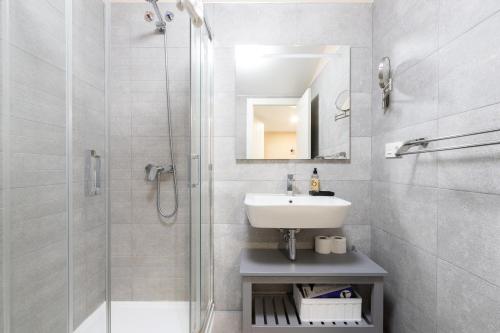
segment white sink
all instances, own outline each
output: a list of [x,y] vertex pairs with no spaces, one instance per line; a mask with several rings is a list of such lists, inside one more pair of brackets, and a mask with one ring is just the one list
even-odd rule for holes
[[258,194],[250,193],[245,195],[245,202],[246,212],[251,225],[257,228],[301,229],[318,228],[337,228],[342,226],[352,203],[336,197],[327,197],[299,195],[294,196],[274,194]]

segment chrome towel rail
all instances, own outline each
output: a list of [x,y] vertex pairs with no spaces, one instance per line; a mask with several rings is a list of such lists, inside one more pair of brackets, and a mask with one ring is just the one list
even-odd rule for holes
[[500,144],[500,140],[489,141],[471,144],[467,144],[452,146],[408,151],[414,147],[421,147],[426,148],[429,143],[433,142],[478,135],[496,132],[500,132],[500,128],[495,129],[491,129],[461,134],[438,137],[439,138],[422,138],[410,140],[403,142],[398,142],[386,144],[386,158],[400,158],[405,155],[417,154],[435,152],[453,150],[468,148],[487,146]]

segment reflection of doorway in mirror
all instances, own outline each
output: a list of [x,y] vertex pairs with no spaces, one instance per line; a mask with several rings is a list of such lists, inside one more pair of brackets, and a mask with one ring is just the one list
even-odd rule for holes
[[247,158],[258,159],[310,159],[310,98],[311,94],[308,88],[301,98],[247,98]]

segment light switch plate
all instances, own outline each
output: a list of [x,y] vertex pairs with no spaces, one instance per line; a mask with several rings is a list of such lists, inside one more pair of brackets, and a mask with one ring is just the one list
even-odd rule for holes
[[391,143],[387,143],[385,146],[385,157],[389,159],[390,158],[401,158],[401,156],[396,156],[396,152],[402,147],[404,143],[402,142],[393,142]]

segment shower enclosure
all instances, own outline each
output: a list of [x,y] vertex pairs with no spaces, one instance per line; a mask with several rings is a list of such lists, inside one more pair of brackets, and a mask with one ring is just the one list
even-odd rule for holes
[[[174,4],[153,1],[77,0],[0,0],[0,15],[1,177],[0,269],[1,287],[0,331],[6,333],[54,333],[201,332],[210,319],[213,305],[212,182],[212,43],[208,24],[201,24],[186,11],[179,11]],[[159,169],[151,180],[145,168],[149,164]],[[164,29],[158,29],[158,22],[164,22]]]

